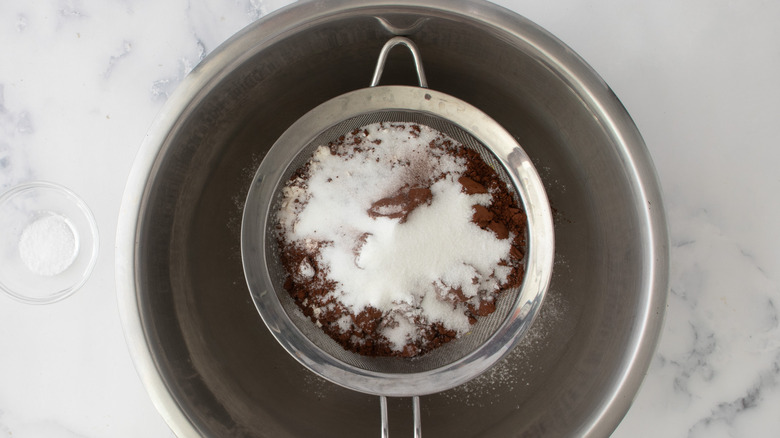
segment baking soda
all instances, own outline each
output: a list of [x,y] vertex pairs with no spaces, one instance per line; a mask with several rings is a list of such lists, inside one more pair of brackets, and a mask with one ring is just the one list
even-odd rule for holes
[[34,274],[48,277],[57,275],[65,271],[74,261],[78,253],[78,237],[74,228],[68,219],[56,214],[49,214],[38,219],[28,225],[22,232],[19,243],[19,255],[25,266]]

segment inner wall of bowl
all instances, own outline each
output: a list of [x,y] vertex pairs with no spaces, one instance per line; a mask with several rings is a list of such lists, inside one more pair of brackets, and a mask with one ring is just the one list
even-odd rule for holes
[[[276,343],[254,308],[244,280],[239,248],[242,205],[255,170],[267,150],[289,125],[312,108],[330,98],[368,85],[380,48],[391,35],[370,13],[344,13],[288,34],[254,54],[217,84],[203,91],[187,110],[189,117],[176,125],[163,148],[155,175],[150,180],[139,232],[138,277],[141,312],[160,373],[185,413],[204,436],[375,436],[379,419],[375,398],[339,388],[310,374]],[[521,436],[544,432],[544,436],[568,435],[582,427],[626,363],[624,354],[634,328],[633,315],[641,298],[630,292],[641,290],[642,243],[634,197],[634,185],[610,139],[587,107],[550,68],[495,31],[464,17],[429,12],[428,18],[411,37],[418,44],[430,87],[469,102],[495,119],[517,138],[541,174],[556,217],[556,263],[547,305],[537,322],[539,342],[521,344],[523,355],[510,355],[519,385],[472,384],[467,402],[457,389],[423,399],[426,436]],[[388,61],[382,84],[415,84],[416,77],[407,53],[394,49]],[[397,435],[412,434],[408,404],[394,401],[390,406],[391,427]],[[420,9],[395,8],[396,13],[376,12],[394,22],[417,20]],[[255,27],[244,38],[263,34],[262,26]]]

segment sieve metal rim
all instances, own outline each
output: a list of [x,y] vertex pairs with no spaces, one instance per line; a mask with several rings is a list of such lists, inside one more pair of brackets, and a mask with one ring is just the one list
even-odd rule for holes
[[[253,300],[265,324],[285,350],[309,370],[332,382],[356,391],[383,396],[413,396],[440,392],[462,384],[484,372],[511,350],[531,324],[544,297],[552,274],[554,240],[551,210],[541,180],[530,159],[517,142],[501,125],[474,106],[444,93],[424,88],[405,86],[378,86],[358,90],[338,96],[311,110],[287,129],[272,147],[259,167],[249,189],[242,222],[241,249],[245,275]],[[271,219],[272,203],[262,201],[271,199],[289,163],[320,133],[344,120],[370,112],[388,110],[417,111],[448,120],[488,147],[506,170],[521,198],[528,217],[527,269],[518,298],[509,317],[485,343],[460,359],[443,367],[421,372],[398,374],[370,371],[347,364],[325,353],[304,335],[289,318],[278,299],[268,271],[265,250],[267,221]]]

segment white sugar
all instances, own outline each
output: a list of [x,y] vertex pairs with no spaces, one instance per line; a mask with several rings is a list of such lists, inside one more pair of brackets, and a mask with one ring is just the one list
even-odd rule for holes
[[382,333],[389,341],[393,350],[402,351],[405,345],[415,340],[417,330],[413,322],[405,318],[394,318],[394,325],[384,327]]
[[[399,350],[417,336],[416,319],[428,324],[438,322],[461,335],[470,329],[466,306],[443,299],[443,295],[454,288],[478,305],[478,290],[496,292],[512,269],[499,264],[508,258],[512,238],[500,240],[491,231],[482,229],[472,221],[474,205],[490,205],[491,194],[466,194],[458,180],[466,169],[464,159],[428,145],[442,134],[422,125],[413,133],[410,124],[398,124],[392,127],[373,124],[356,135],[362,142],[358,149],[345,148],[336,154],[327,147],[319,147],[310,161],[307,178],[292,181],[285,189],[277,219],[285,242],[312,246],[312,242],[325,242],[319,249],[318,266],[327,270],[329,279],[338,283],[333,297],[356,314],[370,305],[386,313],[391,321],[380,329],[395,350]],[[402,217],[403,207],[391,202],[375,207],[376,201],[397,196],[401,191],[420,186],[430,189],[430,197]],[[300,266],[299,275],[314,275],[312,266]],[[349,326],[349,321],[342,318],[337,324],[344,332]],[[434,174],[438,179],[431,185]]]
[[398,220],[383,218],[353,220],[349,227],[363,226],[360,231],[368,234],[356,264],[353,252],[354,241],[348,240],[322,250],[322,258],[331,267],[330,278],[340,283],[342,294],[338,299],[355,310],[371,305],[381,310],[390,310],[395,303],[419,304],[425,294],[434,293],[434,284],[439,281],[449,288],[469,288],[475,275],[490,276],[498,262],[508,254],[510,241],[497,239],[490,231],[483,230],[471,221],[472,205],[483,202],[488,195],[467,195],[462,192],[460,184],[448,177],[431,186],[433,196],[431,204],[420,206],[411,213],[406,223],[400,224]]
[[310,278],[314,277],[315,273],[315,271],[313,267],[308,260],[304,259],[299,266],[299,275],[306,278]]

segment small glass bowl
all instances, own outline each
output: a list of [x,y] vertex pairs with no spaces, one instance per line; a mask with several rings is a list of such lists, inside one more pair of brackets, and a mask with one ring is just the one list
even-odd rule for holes
[[96,264],[99,245],[98,229],[92,212],[78,196],[66,188],[49,182],[31,182],[13,187],[0,196],[0,288],[17,300],[31,304],[47,304],[61,300],[71,295],[86,282]]

